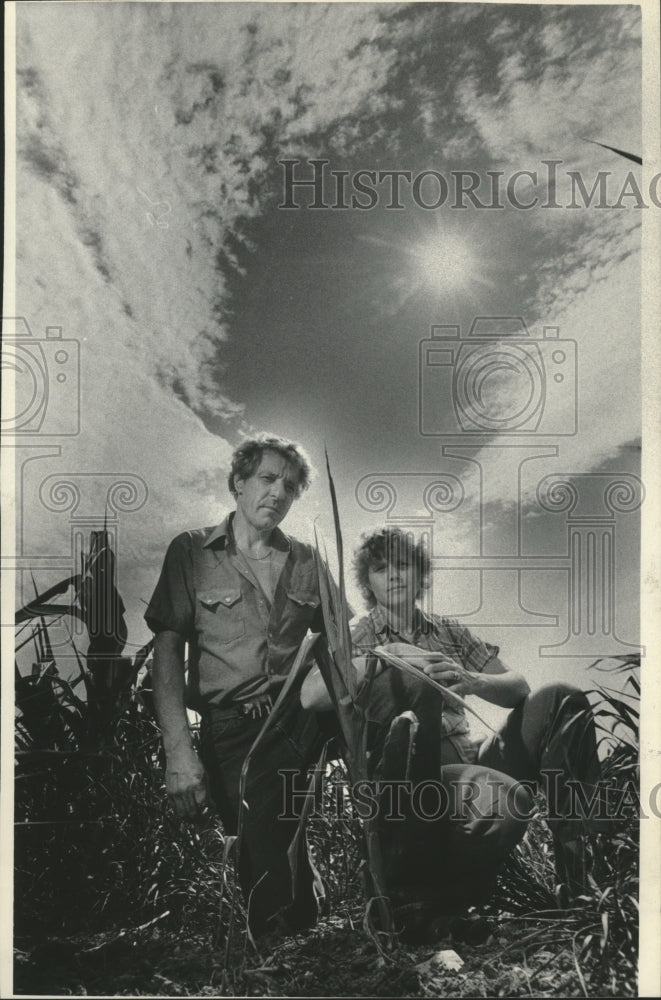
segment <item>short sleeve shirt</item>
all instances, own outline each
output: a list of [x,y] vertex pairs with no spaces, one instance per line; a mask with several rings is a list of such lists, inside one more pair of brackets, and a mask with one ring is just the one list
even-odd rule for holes
[[184,532],[172,541],[167,551],[158,583],[144,617],[152,631],[172,630],[188,643],[188,706],[201,712],[206,704],[228,704],[235,688],[258,676],[287,675],[307,630],[319,631],[323,629],[314,553],[311,547],[275,530],[272,541],[272,601],[237,550],[233,538],[230,515],[221,525]]
[[[413,636],[401,637],[389,623],[385,610],[378,605],[351,627],[354,657],[364,655],[378,646],[401,642],[409,642],[426,651],[441,652],[454,659],[468,671],[481,672],[491,660],[499,654],[499,648],[472,635],[468,629],[453,618],[427,615],[417,608]],[[446,700],[442,702],[441,730],[444,736],[461,736],[469,733],[469,726],[465,711],[461,706],[452,704]]]

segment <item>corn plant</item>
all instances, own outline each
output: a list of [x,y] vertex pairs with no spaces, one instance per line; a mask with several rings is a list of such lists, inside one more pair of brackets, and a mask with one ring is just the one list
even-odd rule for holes
[[[141,649],[133,659],[123,655],[127,637],[124,605],[116,585],[116,564],[108,534],[105,530],[91,532],[89,554],[82,557],[81,573],[60,582],[35,598],[15,614],[16,625],[37,621],[33,631],[33,640],[38,649],[37,668],[33,667],[31,678],[17,677],[17,697],[25,725],[31,727],[33,741],[43,740],[43,724],[52,727],[57,719],[67,735],[60,734],[60,739],[91,750],[112,742],[114,729],[128,704],[135,682],[151,651],[151,642]],[[61,679],[57,670],[48,638],[47,619],[54,620],[63,617],[76,618],[85,625],[89,641],[85,655],[81,656],[72,638],[71,645],[80,671],[72,685]],[[69,604],[54,603],[52,598],[73,590]],[[85,699],[74,694],[74,687],[82,683]],[[33,696],[39,694],[42,704],[36,715]],[[45,713],[44,700],[48,696],[52,702],[49,713]],[[51,696],[44,694],[47,686],[51,688]]]
[[[90,929],[131,917],[198,919],[204,912],[211,926],[225,878],[222,868],[224,838],[212,824],[202,829],[181,828],[165,804],[163,762],[158,729],[150,707],[150,642],[131,657],[125,656],[126,632],[123,601],[117,589],[115,560],[107,532],[93,532],[79,573],[38,594],[17,612],[18,649],[34,646],[33,664],[27,672],[15,666],[16,730],[15,815],[15,889],[17,934],[31,938],[62,934],[65,929]],[[48,633],[52,622],[69,618],[84,623],[90,641],[84,654],[70,637],[77,673],[72,678],[60,675]]]
[[[359,693],[355,667],[352,660],[352,645],[349,627],[350,615],[345,589],[343,543],[336,493],[328,459],[326,454],[327,469],[334,522],[338,569],[337,586],[328,568],[327,561],[321,554],[318,539],[316,545],[317,567],[321,602],[326,632],[327,644],[317,644],[316,658],[339,723],[345,750],[344,755],[351,784],[369,780],[367,757],[367,730],[365,710],[369,697],[377,663],[376,657],[370,658],[364,683]],[[384,874],[378,822],[378,817],[367,817],[363,822],[366,865],[362,868],[367,902],[364,921],[365,927],[378,944],[381,938],[386,948],[391,950],[394,945],[392,917]],[[371,915],[374,909],[378,916],[376,922]]]
[[547,826],[538,818],[533,819],[523,843],[516,849],[502,872],[497,889],[485,910],[503,920],[514,919],[523,923],[521,951],[525,956],[538,949],[552,950],[557,960],[564,955],[572,964],[583,995],[635,996],[638,936],[638,829],[640,814],[638,795],[638,704],[640,696],[639,655],[598,659],[590,668],[609,677],[625,674],[624,684],[615,689],[611,683],[597,683],[590,693],[594,703],[591,711],[602,750],[602,778],[608,784],[612,815],[611,826],[590,839],[589,854],[591,865],[584,893],[567,908],[560,910],[552,889],[555,881],[552,842]]

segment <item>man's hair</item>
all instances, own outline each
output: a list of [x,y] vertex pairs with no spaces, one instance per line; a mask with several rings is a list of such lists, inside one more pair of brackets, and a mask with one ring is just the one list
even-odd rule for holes
[[398,528],[385,528],[361,535],[361,543],[354,553],[353,566],[355,578],[368,609],[377,604],[369,582],[369,569],[382,563],[389,563],[400,559],[414,565],[418,578],[417,600],[422,590],[428,587],[431,570],[431,561],[422,537],[416,541],[411,532],[405,532]]
[[260,434],[241,443],[235,450],[232,455],[230,472],[228,478],[228,485],[230,493],[236,498],[237,492],[234,483],[235,477],[245,480],[254,474],[258,468],[266,451],[273,451],[283,457],[298,474],[297,497],[309,486],[312,476],[312,467],[309,459],[304,450],[297,444],[277,436],[264,434]]

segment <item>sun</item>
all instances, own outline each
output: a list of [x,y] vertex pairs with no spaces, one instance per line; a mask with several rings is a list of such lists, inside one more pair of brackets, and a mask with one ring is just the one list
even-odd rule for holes
[[425,299],[430,298],[459,306],[469,295],[474,301],[482,289],[493,290],[494,284],[489,274],[493,266],[493,260],[486,260],[480,252],[481,243],[473,230],[439,225],[432,230],[419,231],[417,239],[411,238],[404,241],[396,241],[367,233],[357,238],[388,254],[392,277],[390,293],[398,309],[415,296]]
[[430,288],[440,291],[460,290],[469,286],[480,276],[476,258],[466,238],[457,233],[447,232],[437,234],[418,245],[409,247],[408,252],[415,262],[415,267],[419,269],[419,276]]

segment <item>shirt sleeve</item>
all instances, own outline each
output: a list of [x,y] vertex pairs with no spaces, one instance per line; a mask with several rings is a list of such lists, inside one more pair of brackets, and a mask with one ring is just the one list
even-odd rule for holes
[[499,647],[473,636],[469,629],[454,621],[450,627],[456,638],[463,665],[467,670],[481,673],[490,661],[499,654]]
[[192,635],[195,621],[195,600],[193,578],[193,568],[190,536],[185,533],[176,537],[168,547],[159,579],[144,616],[148,626],[155,633],[166,630],[177,632],[187,639]]

